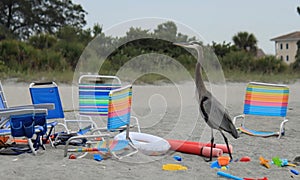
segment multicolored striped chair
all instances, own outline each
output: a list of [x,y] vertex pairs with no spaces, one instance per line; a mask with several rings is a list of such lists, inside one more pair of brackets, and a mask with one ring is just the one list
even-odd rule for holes
[[121,87],[121,81],[118,77],[114,76],[96,75],[82,75],[79,79],[79,111],[80,115],[97,116],[107,116],[108,110],[108,100],[109,92],[114,89],[117,89]]
[[[109,100],[109,93],[113,90],[121,88],[121,80],[117,76],[97,75],[82,75],[79,79],[79,113],[81,117],[85,117],[91,120],[94,119],[99,119],[99,116],[102,121],[100,122],[105,124],[108,116]],[[137,128],[140,133],[139,123],[137,118],[132,116],[131,118],[135,121],[132,126]],[[94,121],[98,124],[96,120]]]
[[[108,112],[107,129],[97,129],[92,132],[102,131],[102,133],[98,134],[78,136],[71,137],[67,142],[65,147],[64,156],[66,157],[68,152],[81,152],[96,151],[107,152],[113,155],[118,159],[120,159],[126,156],[129,156],[137,152],[137,150],[129,140],[129,135],[131,114],[132,94],[132,84],[124,87],[109,91],[108,104]],[[91,145],[97,145],[94,147],[86,147],[73,149],[69,149],[68,147],[71,141],[78,139],[82,139],[83,138],[89,139]],[[118,130],[126,125],[126,140],[118,140],[118,141],[111,139],[114,137],[110,134],[113,133],[119,132]],[[119,151],[125,147],[131,146],[133,151],[122,156],[117,155],[115,151]],[[98,139],[100,138],[109,138],[105,140],[110,143],[99,142]],[[105,130],[106,134],[103,134],[103,130]]]
[[[255,136],[260,136],[264,137],[273,136],[278,136],[279,139],[284,133],[284,125],[288,120],[287,118],[286,120],[288,102],[289,94],[289,88],[285,85],[274,84],[254,82],[250,82],[247,86],[244,104],[244,114],[235,117],[233,120],[234,124],[239,117],[243,119],[241,126],[239,130],[244,133]],[[245,127],[245,115],[259,116],[263,116],[280,117],[282,120],[279,131],[277,132],[268,132],[251,130]]]

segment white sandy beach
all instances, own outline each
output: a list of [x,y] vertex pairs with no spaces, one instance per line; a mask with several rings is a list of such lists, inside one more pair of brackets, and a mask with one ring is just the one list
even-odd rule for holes
[[[157,157],[146,156],[139,153],[120,161],[113,159],[104,160],[100,162],[96,161],[91,158],[85,158],[72,160],[63,157],[63,146],[59,146],[55,148],[48,146],[45,151],[40,150],[37,156],[30,154],[23,154],[16,156],[9,156],[1,155],[1,159],[0,164],[1,168],[0,175],[1,179],[99,179],[202,179],[226,179],[217,176],[216,172],[220,169],[210,169],[210,163],[204,161],[202,156],[186,154],[169,151],[166,155]],[[179,139],[206,142],[210,141],[210,129],[206,127],[204,120],[199,116],[198,109],[198,104],[195,98],[195,88],[193,83],[185,83],[178,86],[166,85],[159,86],[149,85],[133,85],[133,101],[132,114],[139,118],[143,132],[159,136],[168,139]],[[258,137],[253,137],[243,134],[237,139],[232,138],[229,134],[225,133],[233,147],[233,159],[235,160],[248,155],[252,160],[249,162],[234,162],[230,163],[229,168],[225,172],[241,177],[251,177],[255,178],[268,177],[268,179],[299,179],[299,175],[297,176],[289,172],[290,167],[278,167],[272,164],[269,170],[259,164],[259,157],[262,156],[269,160],[276,156],[289,160],[293,160],[296,156],[300,156],[300,124],[299,120],[300,114],[300,83],[290,84],[289,109],[287,115],[289,121],[286,125],[286,134],[279,140],[275,137],[264,138]],[[226,92],[221,86],[213,85],[213,93],[225,104],[229,112],[232,117],[241,114],[243,110],[243,105],[246,83],[227,83]],[[23,83],[2,82],[5,93],[9,106],[31,104],[28,88],[29,84]],[[275,130],[279,127],[280,119],[265,119],[259,124],[259,120],[255,119],[249,119],[247,126],[262,130]],[[59,83],[60,92],[65,111],[74,109],[73,103],[72,86]],[[178,163],[173,158],[174,154],[182,157],[182,163],[189,168],[185,171],[162,171],[162,165],[169,163]],[[224,143],[223,139],[220,133],[215,133],[215,143]],[[66,118],[74,118],[74,112],[66,112]],[[300,171],[300,167],[298,166],[293,168]],[[226,102],[222,98],[226,98]]]

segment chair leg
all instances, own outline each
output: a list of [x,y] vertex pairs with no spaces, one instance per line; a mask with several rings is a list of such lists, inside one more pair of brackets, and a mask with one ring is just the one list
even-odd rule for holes
[[288,119],[284,119],[282,123],[280,125],[280,129],[278,139],[282,138],[280,137],[283,136],[285,132],[283,131],[285,131],[284,128],[285,123],[288,122]]
[[48,133],[46,133],[46,138],[43,140],[43,144],[46,144],[49,139],[49,141],[52,147],[54,147],[54,146],[53,142],[50,137],[52,133],[52,132],[57,124],[59,124],[57,122],[53,122],[49,125],[51,125],[50,129]]
[[33,143],[31,139],[30,138],[26,138],[28,139],[28,144],[33,154],[34,155],[38,154],[37,153],[34,147],[33,148]]

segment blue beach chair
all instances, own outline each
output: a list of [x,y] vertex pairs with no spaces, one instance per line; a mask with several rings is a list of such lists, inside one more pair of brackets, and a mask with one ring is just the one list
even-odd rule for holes
[[[93,121],[89,120],[80,120],[82,119],[71,120],[65,119],[65,116],[62,104],[58,87],[56,83],[54,82],[33,82],[35,83],[31,83],[29,88],[31,97],[32,103],[36,105],[37,104],[51,103],[55,105],[54,109],[48,111],[48,115],[47,118],[50,119],[62,120],[63,122],[57,123],[65,128],[63,129],[66,130],[66,134],[71,134],[75,132],[79,134],[83,134],[89,130],[87,129],[96,128],[97,128],[97,126]],[[76,130],[71,131],[73,130],[67,125],[70,123],[77,123],[76,126]],[[82,127],[79,123],[86,125],[87,126]],[[59,132],[60,134],[64,133],[65,134],[64,132]]]
[[[28,105],[21,105],[17,106],[9,107],[6,98],[1,81],[0,82],[0,110],[10,109],[11,110],[16,109],[14,110],[23,109],[45,109],[49,110],[54,109],[54,104],[50,103],[47,103],[35,105],[34,104]],[[0,120],[0,128],[5,128],[9,126],[9,122],[7,121],[7,117],[2,116]]]
[[[15,109],[17,112],[21,112],[23,110],[27,110],[25,111],[32,110],[32,111],[35,109],[44,109],[49,110],[54,109],[54,104],[50,103],[41,104],[35,105],[34,104],[28,105],[22,105],[10,107],[9,108],[1,82],[0,83],[0,110],[2,110],[4,112],[6,111],[4,110],[9,110],[9,112],[13,112]],[[36,116],[35,123],[35,125],[38,125],[43,127],[43,131],[38,133],[40,134],[38,135],[44,136],[44,141],[45,143],[48,139],[49,141],[49,133],[50,135],[53,129],[56,125],[57,124],[56,122],[48,123],[48,127],[46,124],[43,123],[47,121],[45,120],[47,119],[42,116]],[[6,129],[10,130],[9,129],[11,125],[10,117],[9,116],[5,116],[5,112],[1,116],[0,121],[0,128],[5,130]],[[40,142],[35,142],[35,146],[39,147],[40,146],[36,144]],[[44,148],[44,144],[39,144]],[[49,131],[49,132],[46,131],[50,130]]]
[[[9,117],[8,121],[10,125],[10,126],[6,128],[0,129],[0,136],[6,136],[10,135],[14,138],[24,137],[27,139],[28,145],[30,148],[31,152],[35,155],[40,146],[44,147],[43,146],[43,145],[41,137],[45,134],[46,130],[46,123],[47,109],[12,109],[6,108],[8,109],[4,109],[0,110],[0,117]],[[15,151],[20,153],[26,151],[22,150],[20,150],[16,146]],[[32,139],[34,135],[36,136],[35,140],[33,143]]]

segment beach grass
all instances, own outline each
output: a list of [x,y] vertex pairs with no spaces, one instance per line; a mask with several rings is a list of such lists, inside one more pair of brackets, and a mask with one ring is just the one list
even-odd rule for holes
[[[223,71],[226,82],[247,82],[254,81],[270,83],[275,83],[292,84],[296,82],[300,79],[300,74],[293,72],[288,72],[272,74],[268,74],[256,72],[251,72],[247,73],[240,71]],[[28,72],[15,72],[11,71],[7,72],[1,72],[0,75],[1,80],[8,80],[13,79],[19,82],[45,81],[54,81],[62,83],[71,84],[73,80],[74,71],[70,70],[66,70],[64,71],[50,71]],[[129,81],[133,81],[137,84],[150,84],[171,83],[174,81],[179,82],[184,81],[191,78],[195,78],[192,71],[189,75],[185,74],[175,73],[171,71],[166,73],[167,75],[151,73],[142,75],[140,77],[133,72],[132,73],[128,72],[127,77],[122,77],[122,79]],[[216,79],[213,74],[209,74],[210,78],[207,78],[207,76],[204,72],[203,76],[206,81],[209,79],[209,81]],[[128,77],[134,77],[138,79],[128,79]],[[171,78],[166,76],[169,76],[173,74]]]
[[290,84],[295,83],[299,78],[300,80],[300,74],[298,73],[288,72],[272,74],[269,74],[254,72],[247,73],[239,71],[224,71],[224,75],[226,79],[226,81],[233,82],[247,82],[254,81],[270,83],[277,83]]
[[29,72],[31,71],[25,72],[16,72],[10,71],[5,73],[1,73],[0,76],[1,80],[8,80],[13,79],[18,82],[24,82],[43,81],[53,81],[70,84],[72,82],[73,78],[74,72],[70,70],[67,70],[63,71],[47,71]]

